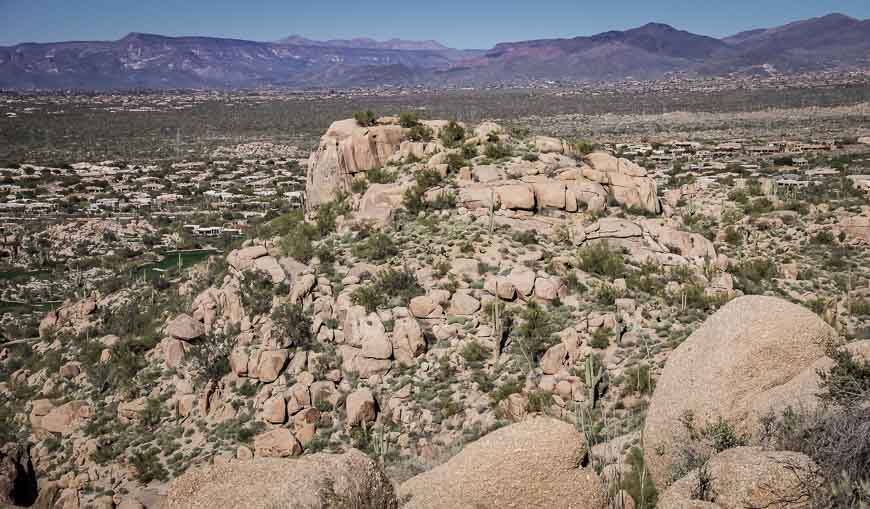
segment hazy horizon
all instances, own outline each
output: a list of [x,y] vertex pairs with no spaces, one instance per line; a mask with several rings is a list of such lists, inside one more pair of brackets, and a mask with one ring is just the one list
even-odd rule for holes
[[11,46],[22,43],[116,40],[131,32],[151,33],[169,36],[205,36],[261,41],[274,41],[293,35],[319,40],[365,37],[375,39],[434,40],[451,47],[487,49],[499,42],[590,35],[610,30],[625,30],[651,22],[664,23],[689,32],[715,37],[725,37],[742,31],[780,25],[799,20],[837,12],[860,19],[870,18],[870,2],[849,0],[826,0],[799,6],[783,0],[767,1],[762,5],[744,0],[700,8],[688,0],[669,0],[652,5],[637,1],[620,1],[585,6],[563,0],[508,6],[487,0],[471,4],[449,0],[440,3],[438,12],[428,12],[425,7],[390,0],[371,5],[340,1],[325,5],[267,0],[254,7],[224,0],[210,2],[191,0],[179,6],[165,1],[144,2],[95,0],[85,5],[74,5],[56,0],[29,2],[18,0],[0,0],[0,46]]

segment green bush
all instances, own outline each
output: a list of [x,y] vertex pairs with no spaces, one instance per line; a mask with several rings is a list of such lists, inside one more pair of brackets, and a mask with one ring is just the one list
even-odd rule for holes
[[484,153],[485,156],[491,159],[497,159],[495,160],[511,157],[513,154],[511,147],[509,145],[502,143],[487,143]]
[[595,150],[595,145],[587,140],[579,140],[574,144],[574,148],[577,153],[581,155],[587,155],[591,153]]
[[451,120],[441,131],[441,139],[444,145],[449,148],[453,148],[459,146],[465,139],[465,129],[455,121]]
[[362,127],[367,127],[375,125],[377,117],[372,111],[366,110],[368,111],[359,111],[354,113],[353,117],[358,125]]
[[728,226],[725,231],[725,241],[729,244],[735,246],[740,246],[743,241],[743,236],[740,231],[740,230],[732,226]]
[[625,374],[625,383],[624,388],[630,393],[634,393],[642,395],[652,393],[654,386],[650,372],[650,367],[646,364],[640,364],[626,369]]
[[[434,208],[431,204],[427,203],[424,197],[425,193],[430,189],[440,184],[442,180],[440,174],[432,170],[427,170],[416,173],[416,181],[414,186],[406,190],[403,195],[403,207],[410,213],[415,215],[430,208]],[[446,202],[439,203],[440,206],[448,205],[450,200],[447,197]],[[455,196],[453,199],[455,205]]]
[[538,243],[538,238],[536,233],[533,229],[528,231],[519,231],[515,232],[512,236],[512,240],[523,245],[530,245]]
[[191,345],[186,356],[198,383],[203,386],[215,384],[230,372],[229,356],[235,344],[235,334],[231,331],[225,334],[213,334],[204,338],[200,338],[197,342]]
[[626,457],[626,463],[630,464],[630,469],[622,479],[620,487],[626,491],[632,498],[637,509],[652,509],[656,507],[658,493],[651,475],[645,465],[643,451],[637,447],[632,447]]
[[410,141],[417,142],[428,142],[432,140],[434,136],[433,130],[429,127],[423,124],[419,124],[412,127],[408,132],[407,137]]
[[870,394],[870,362],[855,356],[848,350],[842,348],[827,353],[834,361],[834,365],[828,371],[819,370],[818,374],[820,378],[820,392],[817,396],[824,402],[846,407],[867,402],[867,398]]
[[516,331],[517,342],[523,354],[529,357],[529,361],[536,361],[541,354],[554,343],[552,337],[555,332],[555,324],[552,316],[542,306],[530,300],[520,314],[520,324]]
[[613,279],[621,277],[625,274],[625,266],[622,255],[611,250],[607,242],[596,242],[580,251],[580,263],[581,267],[584,271]]
[[610,343],[610,337],[612,334],[612,330],[604,327],[598,327],[593,334],[592,338],[589,343],[592,348],[599,349],[605,349],[609,347]]
[[364,306],[369,313],[389,305],[396,306],[406,306],[412,298],[424,293],[418,283],[415,274],[408,269],[397,270],[391,268],[380,272],[372,283],[357,288],[351,295],[351,299],[354,304]]
[[397,173],[392,171],[387,170],[384,168],[375,168],[366,172],[366,178],[370,183],[385,184],[397,182],[398,177]]
[[400,113],[399,118],[399,122],[402,128],[413,128],[419,126],[419,121],[418,114],[415,112],[406,111]]
[[484,362],[485,362],[489,355],[489,351],[478,342],[473,340],[466,343],[462,350],[461,355],[469,367],[479,367]]
[[448,168],[448,172],[452,174],[459,171],[463,167],[468,165],[466,158],[462,154],[454,153],[449,153],[446,159],[446,163]]
[[274,324],[273,335],[284,339],[283,344],[289,346],[296,346],[308,350],[313,350],[315,345],[314,337],[312,331],[312,322],[310,316],[304,312],[303,307],[299,304],[282,304],[273,311],[271,317]]
[[367,180],[363,178],[354,178],[351,182],[351,192],[355,194],[363,194],[367,190],[369,185]]
[[269,275],[261,271],[246,271],[240,285],[240,297],[245,310],[252,316],[266,313],[271,309],[274,290],[271,278]]
[[360,258],[371,261],[380,262],[397,255],[399,251],[391,237],[384,233],[378,232],[353,246],[352,251],[354,255]]
[[156,480],[163,482],[168,480],[169,474],[159,457],[159,449],[154,447],[141,451],[134,452],[129,459],[136,472],[135,476],[137,480],[143,484],[148,484]]
[[811,243],[819,245],[830,245],[834,243],[835,239],[834,235],[831,231],[827,230],[823,230],[814,235],[811,239]]

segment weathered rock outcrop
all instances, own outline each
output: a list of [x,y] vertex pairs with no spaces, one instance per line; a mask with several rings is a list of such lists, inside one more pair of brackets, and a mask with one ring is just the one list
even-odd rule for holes
[[656,214],[661,213],[661,204],[657,194],[657,187],[655,181],[647,175],[647,170],[629,160],[615,157],[605,152],[595,152],[585,157],[590,167],[582,169],[582,176],[589,180],[608,186],[616,201],[623,205],[637,207]]
[[404,507],[410,509],[536,507],[559,508],[581,507],[591,509],[606,507],[605,490],[595,471],[586,462],[588,451],[584,438],[571,424],[545,417],[536,417],[498,430],[467,446],[449,461],[433,470],[417,476],[404,483],[399,490],[401,498],[411,497]]
[[397,125],[380,125],[369,127],[359,127],[353,118],[333,123],[322,138],[316,151],[309,157],[306,188],[307,206],[313,208],[333,200],[338,192],[349,189],[351,178],[354,174],[380,167],[394,154],[400,150],[405,130]]
[[818,467],[806,456],[797,452],[771,451],[756,447],[739,447],[726,450],[712,457],[705,465],[709,485],[703,494],[698,493],[699,471],[694,470],[676,482],[660,497],[657,506],[662,509],[684,509],[705,507],[727,509],[742,509],[748,507],[773,507],[793,509],[810,507],[810,503],[821,481]]
[[165,505],[166,509],[192,509],[220,507],[318,509],[324,507],[351,507],[363,509],[396,509],[398,505],[391,483],[373,461],[360,451],[353,449],[341,455],[317,454],[297,459],[259,459],[231,462],[189,471],[174,481],[170,487]]
[[809,310],[777,298],[757,296],[748,296],[733,300],[712,316],[670,355],[652,398],[647,415],[644,434],[646,462],[657,485],[664,486],[669,479],[681,445],[689,441],[689,431],[679,423],[689,412],[693,417],[695,426],[700,429],[723,418],[741,435],[752,435],[759,430],[759,418],[785,403],[799,409],[802,401],[782,401],[789,394],[801,394],[780,389],[790,383],[824,356],[826,346],[837,343],[836,332]]
[[682,231],[660,219],[644,219],[637,222],[622,218],[608,217],[587,226],[578,223],[575,229],[575,241],[578,245],[588,241],[607,241],[611,247],[626,249],[632,258],[639,262],[653,261],[664,266],[684,264],[689,260],[699,261],[704,260],[714,261],[718,258],[713,242],[699,234]]

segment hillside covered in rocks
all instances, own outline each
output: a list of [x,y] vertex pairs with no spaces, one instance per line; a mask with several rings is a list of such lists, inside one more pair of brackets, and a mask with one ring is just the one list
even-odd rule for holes
[[616,508],[861,507],[870,501],[868,424],[870,294],[867,283],[867,238],[860,226],[870,213],[866,197],[844,192],[810,199],[777,197],[766,180],[739,174],[719,181],[680,177],[664,181],[634,162],[590,144],[532,135],[488,122],[473,127],[452,121],[418,120],[414,114],[380,118],[363,113],[331,125],[308,160],[306,210],[278,217],[227,255],[214,257],[159,287],[147,282],[65,304],[44,316],[37,340],[4,345],[0,357],[3,409],[0,415],[0,503],[23,507],[173,508],[212,507],[561,507]]

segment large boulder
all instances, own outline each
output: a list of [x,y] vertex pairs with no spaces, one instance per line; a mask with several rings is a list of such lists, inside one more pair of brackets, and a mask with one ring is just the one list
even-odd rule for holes
[[495,192],[502,207],[506,209],[510,209],[531,210],[535,208],[535,195],[532,186],[521,183],[519,184],[509,184],[500,186],[495,188]]
[[347,425],[351,427],[374,421],[377,414],[377,406],[373,395],[370,389],[366,388],[362,388],[356,390],[348,395],[346,401]]
[[396,210],[402,206],[403,198],[405,192],[411,185],[410,183],[402,184],[376,184],[370,184],[361,200],[358,213],[356,215],[356,219],[360,221],[368,221],[377,224],[385,224],[391,221]]
[[533,142],[535,149],[542,153],[549,153],[570,154],[574,152],[574,148],[564,140],[558,138],[543,136],[535,136]]
[[260,458],[244,461],[233,461],[190,470],[174,481],[170,486],[165,504],[166,509],[200,509],[216,507],[243,507],[253,509],[319,509],[325,507],[352,507],[362,509],[396,509],[399,505],[389,480],[373,461],[360,451],[353,449],[340,455],[322,453],[295,459]]
[[392,155],[400,150],[405,130],[398,125],[389,125],[366,127],[358,126],[355,120],[348,119],[333,123],[321,139],[319,146],[309,157],[306,185],[307,206],[315,208],[336,198],[338,192],[349,189],[351,179],[354,174],[381,167]]
[[654,180],[647,175],[647,171],[643,168],[629,160],[615,157],[605,152],[595,152],[588,155],[586,159],[590,166],[583,169],[582,176],[587,179],[608,186],[614,198],[622,205],[639,208],[657,214],[661,212],[661,204],[657,194],[657,186]]
[[467,446],[445,464],[409,480],[400,487],[400,498],[409,497],[405,509],[502,508],[522,508],[531,507],[596,509],[606,507],[606,495],[604,487],[593,469],[587,462],[588,449],[583,437],[571,424],[546,417],[536,417],[495,431]]
[[168,324],[165,329],[166,334],[178,340],[187,341],[192,341],[204,335],[204,329],[203,324],[197,321],[187,314],[180,314]]
[[92,409],[88,402],[83,400],[73,400],[62,405],[51,409],[41,420],[41,428],[48,431],[65,435],[69,434],[76,430],[84,421],[92,415]]
[[396,360],[401,366],[412,366],[416,364],[416,357],[426,352],[426,341],[422,329],[416,319],[412,317],[398,318],[395,323],[392,337],[393,353]]
[[659,379],[647,413],[644,433],[646,462],[657,485],[664,486],[671,478],[672,467],[677,460],[682,445],[690,441],[690,430],[680,424],[687,414],[692,414],[695,428],[701,429],[722,419],[732,425],[738,434],[751,436],[759,430],[759,419],[784,404],[799,408],[803,401],[782,401],[786,395],[801,393],[781,390],[824,356],[827,347],[837,342],[836,332],[809,310],[778,298],[758,296],[748,296],[733,300],[713,315],[671,354]]
[[[812,497],[820,486],[819,469],[810,458],[798,452],[771,451],[756,447],[739,447],[726,450],[714,456],[705,464],[704,473],[709,482],[704,493],[699,493],[700,471],[696,469],[677,481],[661,495],[657,506],[661,509],[686,509],[696,507],[705,507],[727,509],[743,509],[749,507],[770,507],[794,509],[811,507]],[[698,506],[698,502],[710,504]]]
[[302,447],[294,435],[287,428],[277,428],[277,429],[259,434],[254,439],[255,454],[259,457],[280,457],[297,456],[302,454]]

